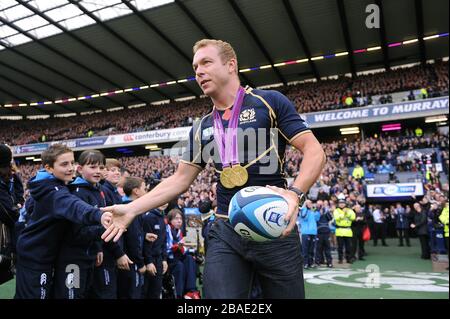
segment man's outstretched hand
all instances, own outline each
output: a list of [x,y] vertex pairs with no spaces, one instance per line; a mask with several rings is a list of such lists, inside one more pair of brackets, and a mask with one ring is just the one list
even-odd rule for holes
[[112,214],[112,218],[109,225],[101,237],[105,242],[109,242],[112,238],[114,242],[117,242],[120,238],[123,233],[133,220],[135,216],[129,209],[128,205],[120,204],[122,205],[115,205],[102,208],[100,209],[104,212],[108,212]]

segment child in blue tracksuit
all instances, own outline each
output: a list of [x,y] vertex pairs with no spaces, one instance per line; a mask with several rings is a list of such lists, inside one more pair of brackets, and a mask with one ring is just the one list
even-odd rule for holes
[[[108,243],[102,242],[94,271],[94,279],[93,288],[91,294],[92,298],[99,299],[117,299],[117,267],[123,269],[128,267],[129,263],[129,259],[123,250],[123,238],[120,238],[118,242],[109,241]],[[105,195],[106,205],[109,206],[122,203],[122,198],[117,189],[117,186],[121,177],[121,166],[119,161],[111,158],[107,158],[105,168],[103,175],[104,179],[100,182]]]
[[[101,245],[101,235],[104,230],[102,226],[85,226],[77,224],[72,224],[70,228],[66,233],[62,242],[56,266],[55,275],[55,286],[54,297],[58,299],[80,299],[89,298],[93,283],[94,268]],[[106,202],[105,195],[100,184],[100,180],[102,177],[102,170],[105,160],[103,154],[96,150],[89,150],[81,153],[78,160],[78,167],[77,172],[80,176],[68,186],[72,193],[85,202],[97,208],[106,207]],[[77,272],[73,273],[66,270],[72,266],[76,265]]]
[[72,181],[74,170],[74,155],[71,149],[62,144],[54,144],[42,153],[42,162],[44,169],[40,170],[35,177],[29,181],[28,188],[34,201],[33,212],[26,227],[19,236],[17,246],[16,291],[15,299],[49,299],[53,286],[53,275],[54,267],[64,235],[72,227],[70,222],[87,225],[106,225],[110,215],[102,212],[97,208],[91,206],[70,193],[67,184]]
[[[144,280],[143,276],[146,270],[144,262],[143,251],[144,234],[143,231],[142,215],[140,215],[131,222],[123,236],[124,251],[131,261],[127,269],[119,269],[118,274],[118,299],[141,299],[142,295]],[[124,204],[128,203],[146,194],[145,183],[143,179],[135,177],[127,177],[123,184],[123,189],[125,196],[121,199]]]
[[166,246],[166,224],[163,211],[167,205],[147,212],[143,217],[143,230],[145,235],[144,246],[144,260],[146,267],[143,296],[146,299],[161,299],[162,290],[163,276],[168,269]]
[[305,206],[301,209],[299,217],[302,237],[302,252],[304,260],[304,269],[309,268],[314,266],[314,259],[315,245],[317,233],[317,222],[320,217],[320,213],[312,208],[312,202],[309,200],[305,202]]
[[196,287],[196,280],[197,266],[192,256],[186,253],[186,250],[184,246],[184,238],[181,232],[183,220],[182,213],[177,209],[173,209],[167,214],[168,224],[166,227],[167,237],[166,245],[168,265],[170,272],[174,277],[175,281],[176,294],[178,299],[184,298],[187,299],[200,299],[200,295]]

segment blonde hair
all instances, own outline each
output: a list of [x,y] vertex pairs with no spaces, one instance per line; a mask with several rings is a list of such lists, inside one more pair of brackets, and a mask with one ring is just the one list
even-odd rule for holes
[[236,63],[236,73],[238,73],[238,63],[236,54],[232,46],[227,42],[221,40],[209,39],[203,39],[196,42],[193,47],[193,54],[195,55],[198,50],[207,46],[214,46],[218,49],[220,58],[221,58],[222,62],[226,63],[232,59],[235,59]]
[[121,164],[120,163],[117,159],[111,158],[107,158],[105,162],[106,169],[108,170],[113,167],[121,168]]

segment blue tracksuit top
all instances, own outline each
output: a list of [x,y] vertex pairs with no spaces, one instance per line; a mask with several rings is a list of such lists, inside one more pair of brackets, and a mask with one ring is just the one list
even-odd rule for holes
[[154,209],[143,215],[143,223],[144,237],[146,233],[153,233],[157,235],[157,239],[153,242],[151,242],[144,240],[144,259],[146,264],[154,263],[154,259],[158,257],[162,257],[163,261],[167,259],[166,245],[166,226],[163,214],[159,209]]
[[44,170],[40,170],[28,183],[28,188],[34,201],[33,212],[29,220],[28,224],[19,237],[17,245],[17,251],[18,263],[31,269],[40,270],[47,270],[53,268],[58,255],[61,242],[70,226],[70,222],[87,225],[95,225],[100,223],[102,214],[100,210],[84,202],[75,196],[71,194],[67,186],[62,182]]
[[318,222],[320,218],[320,214],[318,211],[314,211],[305,207],[303,207],[300,211],[299,219],[300,219],[301,230],[301,234],[304,235],[317,235],[317,222]]
[[[123,249],[123,235],[118,242],[111,241],[107,243],[103,242],[101,248],[100,248],[103,252],[103,265],[109,267],[116,267],[116,260],[124,255],[125,253]],[[106,206],[111,206],[115,204],[122,204],[122,199],[116,187],[112,184],[106,180],[101,182],[103,191],[104,191],[106,202]]]
[[[88,226],[72,223],[69,229],[66,233],[62,242],[58,259],[57,265],[64,268],[69,264],[76,264],[81,268],[89,268],[94,266],[97,254],[100,250],[101,244],[101,235],[105,230],[103,226],[97,225]],[[105,196],[100,185],[93,185],[81,177],[78,177],[68,186],[71,193],[90,205],[98,208],[106,206]]]
[[[135,218],[128,227],[126,232],[123,235],[123,247],[124,251],[137,267],[140,268],[144,266],[143,247],[144,237],[143,226],[142,215],[140,215]],[[126,196],[121,199],[124,204],[131,203],[132,199]]]

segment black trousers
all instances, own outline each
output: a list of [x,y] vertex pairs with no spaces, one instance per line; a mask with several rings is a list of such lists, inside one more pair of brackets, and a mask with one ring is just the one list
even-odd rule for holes
[[154,261],[153,262],[156,268],[157,272],[155,276],[153,276],[147,272],[144,278],[143,299],[161,299],[162,292],[163,276],[163,261],[162,256],[153,256]]
[[407,246],[410,246],[409,231],[408,229],[397,229],[397,231],[399,238],[399,245],[402,246],[403,246],[403,240],[405,239]]
[[351,254],[352,250],[351,245],[352,237],[343,237],[337,236],[338,248],[338,257],[339,261],[342,261],[344,256],[344,248],[345,250],[345,257],[347,262],[350,262],[351,258]]
[[418,235],[420,241],[421,247],[421,258],[424,259],[430,259],[430,253],[429,240],[429,236],[427,235]]
[[353,233],[352,242],[352,252],[351,257],[355,259],[356,259],[356,253],[358,253],[358,258],[362,258],[365,254],[364,245],[363,235],[363,231],[364,227],[355,227],[353,228],[352,229]]
[[205,290],[205,299],[246,299],[251,296],[254,274],[257,274],[263,298],[272,299],[304,299],[303,260],[301,253],[300,237],[296,226],[288,236],[265,242],[257,242],[248,240],[238,234],[229,223],[219,219],[212,224],[209,234],[208,248],[205,263],[203,282]]
[[94,272],[94,280],[91,293],[91,298],[96,299],[117,299],[117,267],[110,265],[103,265],[99,267],[95,267]]
[[377,246],[379,238],[382,242],[382,245],[386,245],[385,239],[386,237],[386,228],[384,224],[385,223],[375,223],[374,226],[374,231],[375,229],[374,236],[374,246]]
[[46,270],[34,270],[18,264],[16,267],[16,286],[15,299],[50,299],[53,288],[53,271],[51,268]]
[[324,254],[327,265],[332,263],[331,249],[330,238],[330,234],[328,233],[326,234],[318,234],[317,237],[317,241],[315,259],[315,263],[319,265],[319,264],[323,263],[324,259]]
[[93,264],[92,267],[79,269],[79,273],[69,273],[63,268],[58,268],[55,270],[54,281],[54,287],[53,298],[58,299],[86,299],[90,297],[89,294],[93,284],[94,266]]

